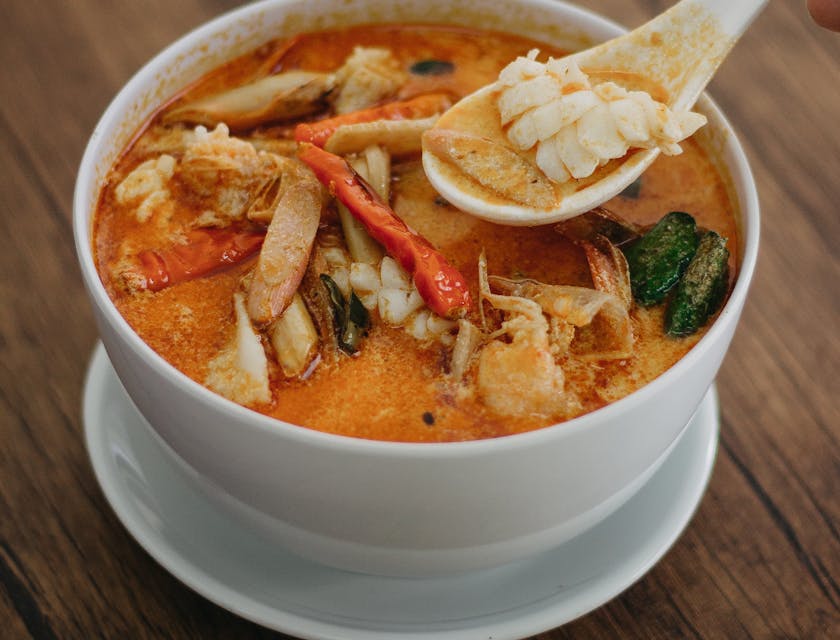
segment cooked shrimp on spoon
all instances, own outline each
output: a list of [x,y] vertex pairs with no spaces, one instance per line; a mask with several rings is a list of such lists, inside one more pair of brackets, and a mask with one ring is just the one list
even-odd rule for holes
[[471,94],[449,109],[423,137],[423,165],[430,182],[451,204],[478,217],[507,225],[532,226],[560,221],[588,211],[622,192],[662,153],[673,155],[682,152],[679,143],[706,123],[705,115],[689,111],[739,37],[766,4],[768,0],[684,0],[630,33],[574,55],[540,62],[536,50],[514,61],[501,71],[498,81]]

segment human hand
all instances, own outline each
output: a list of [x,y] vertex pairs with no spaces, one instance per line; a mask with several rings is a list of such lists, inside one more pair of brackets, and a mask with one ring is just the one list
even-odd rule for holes
[[808,9],[815,22],[821,26],[834,31],[840,31],[840,0],[807,0]]

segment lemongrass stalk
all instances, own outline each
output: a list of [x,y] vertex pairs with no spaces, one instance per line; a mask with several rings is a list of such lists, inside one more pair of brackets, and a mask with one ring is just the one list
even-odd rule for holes
[[317,352],[319,342],[318,333],[300,294],[296,293],[288,307],[269,328],[269,337],[275,352],[276,358],[286,376],[291,377],[299,376],[303,373]]

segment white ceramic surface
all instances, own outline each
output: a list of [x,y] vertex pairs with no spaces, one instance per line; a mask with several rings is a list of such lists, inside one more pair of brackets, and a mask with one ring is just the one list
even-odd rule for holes
[[700,104],[732,175],[742,217],[741,267],[737,285],[715,324],[694,349],[667,373],[632,395],[601,410],[557,426],[501,439],[445,444],[406,444],[368,441],[330,435],[281,423],[230,402],[188,379],[152,351],[130,328],[110,301],[98,277],[91,254],[90,219],[102,177],[135,128],[158,102],[229,54],[237,53],[294,30],[373,20],[443,21],[506,29],[572,47],[616,35],[618,26],[559,1],[531,0],[503,3],[428,1],[423,3],[328,0],[275,0],[248,5],[197,30],[164,51],[134,77],[112,103],[97,126],[81,163],[74,200],[74,232],[82,272],[108,356],[131,398],[156,431],[190,468],[216,486],[208,495],[290,549],[326,563],[358,571],[398,575],[426,575],[463,571],[505,563],[553,548],[588,529],[630,497],[675,442],[711,384],[732,337],[754,268],[758,241],[758,205],[753,181],[741,148],[719,111],[705,98]]
[[122,523],[152,557],[186,585],[228,610],[268,627],[305,638],[353,640],[461,640],[522,638],[559,626],[603,604],[635,582],[660,559],[687,524],[705,488],[713,466],[718,435],[717,398],[712,388],[669,457],[647,484],[618,511],[586,533],[552,551],[510,565],[449,578],[404,579],[369,576],[345,572],[307,561],[278,549],[208,502],[128,399],[100,345],[93,354],[85,386],[84,409],[85,434],[93,468],[107,498]]

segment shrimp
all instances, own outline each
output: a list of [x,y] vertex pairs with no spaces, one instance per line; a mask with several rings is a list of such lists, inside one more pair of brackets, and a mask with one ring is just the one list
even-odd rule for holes
[[510,280],[494,276],[489,279],[495,290],[511,295],[524,297],[537,303],[550,319],[552,344],[556,355],[568,353],[585,360],[623,359],[632,355],[634,340],[630,311],[632,299],[627,262],[622,252],[608,239],[599,233],[593,233],[588,239],[572,238],[584,251],[595,288],[546,284],[530,280]]
[[268,325],[285,310],[299,286],[306,270],[324,202],[324,193],[318,180],[307,170],[301,166],[294,179],[287,180],[288,184],[281,185],[282,192],[274,201],[274,211],[255,267],[252,272],[247,288],[247,307],[250,318],[257,324],[263,326]]
[[550,285],[528,280],[515,281],[492,276],[491,281],[496,289],[515,296],[521,296],[537,305],[542,311],[550,316],[553,324],[564,328],[566,350],[579,358],[589,360],[620,359],[627,358],[632,354],[633,342],[632,325],[627,307],[618,295],[590,288],[562,285]]
[[502,415],[518,415],[529,414],[556,415],[565,413],[569,403],[564,391],[565,378],[562,370],[555,362],[549,337],[549,325],[539,304],[524,297],[493,294],[490,290],[486,270],[486,259],[483,253],[479,260],[480,295],[495,308],[507,313],[508,317],[502,324],[494,337],[509,336],[510,342],[491,340],[479,353],[476,384],[478,393],[485,405]]

